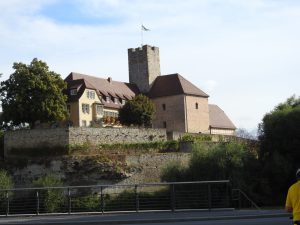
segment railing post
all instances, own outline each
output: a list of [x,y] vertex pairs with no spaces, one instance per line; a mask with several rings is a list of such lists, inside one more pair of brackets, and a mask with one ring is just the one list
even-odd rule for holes
[[36,192],[36,215],[39,215],[40,207],[39,195],[39,191],[37,189]]
[[71,214],[71,207],[72,209],[71,200],[71,194],[70,187],[68,187],[68,214]]
[[10,192],[6,191],[6,216],[10,215],[9,214],[9,209],[10,205],[9,198],[9,193]]
[[211,184],[208,184],[208,208],[210,211],[212,207],[212,203],[211,188]]
[[138,185],[135,185],[135,200],[136,212],[139,212],[139,200],[138,189]]
[[100,189],[100,199],[101,197],[100,202],[100,208],[103,215],[104,212],[104,199],[103,190],[103,186],[101,186]]
[[173,184],[171,184],[171,197],[170,195],[171,199],[171,211],[174,212],[175,210],[175,185]]
[[241,208],[241,192],[238,188],[238,207],[240,211]]

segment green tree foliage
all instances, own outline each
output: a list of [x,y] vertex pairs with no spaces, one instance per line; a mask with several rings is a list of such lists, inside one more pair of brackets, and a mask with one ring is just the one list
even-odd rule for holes
[[[65,200],[65,197],[63,193],[63,189],[55,189],[51,188],[53,189],[44,189],[40,191],[40,197],[42,205],[41,207],[45,209],[48,212],[55,212],[59,210],[62,206]],[[63,186],[63,184],[61,180],[52,175],[46,175],[48,176],[41,177],[37,180],[32,183],[36,187],[56,187]]]
[[272,195],[280,193],[285,193],[290,184],[295,181],[295,174],[296,168],[300,168],[300,97],[292,96],[285,101],[274,108],[274,110],[264,116],[262,122],[259,126],[259,130],[260,134],[259,138],[261,142],[260,156],[261,162],[264,167],[262,173],[263,178],[268,185],[273,187],[268,194]]
[[32,128],[35,121],[46,122],[51,122],[65,119],[67,115],[66,102],[67,97],[62,93],[66,86],[65,82],[61,79],[60,75],[52,71],[50,71],[46,63],[35,58],[28,66],[22,63],[14,63],[13,68],[15,71],[10,76],[8,80],[1,82],[1,89],[0,89],[3,113],[3,121],[12,125],[19,125],[23,123],[29,123]]
[[155,111],[154,109],[154,105],[150,99],[144,95],[140,94],[130,101],[127,102],[120,111],[119,114],[119,118],[121,123],[125,125],[136,125],[140,126],[149,127],[151,126]]
[[199,142],[193,145],[194,146],[189,163],[185,167],[178,162],[172,162],[166,165],[162,170],[162,180],[167,181],[188,181],[226,180],[230,180],[233,187],[242,189],[254,197],[254,191],[258,184],[259,183],[257,175],[259,173],[260,169],[257,157],[246,144],[239,142],[220,143],[213,145],[203,144]]
[[[8,173],[4,170],[0,170],[0,190],[3,189],[9,189],[13,188],[13,183],[12,179]],[[4,202],[3,201],[6,197],[6,192],[0,191],[0,202]],[[9,193],[10,195],[12,194],[10,193]]]

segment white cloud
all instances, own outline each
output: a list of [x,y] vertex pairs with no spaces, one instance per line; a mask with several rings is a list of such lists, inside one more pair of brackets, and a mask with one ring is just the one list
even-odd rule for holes
[[255,127],[265,113],[278,103],[293,94],[299,94],[299,77],[298,54],[300,50],[300,32],[297,28],[300,24],[300,4],[289,4],[289,1],[251,0],[252,1],[232,0],[186,0],[162,1],[154,0],[150,1],[134,0],[81,0],[71,1],[82,14],[91,18],[101,19],[101,23],[85,24],[63,23],[41,14],[43,8],[52,4],[60,4],[58,0],[13,0],[9,1],[0,1],[0,7],[3,12],[0,16],[0,73],[4,74],[3,80],[11,73],[12,62],[21,61],[28,64],[35,56],[49,63],[50,69],[62,74],[64,78],[69,72],[74,71],[106,77],[111,75],[114,80],[128,80],[128,74],[126,49],[132,47],[137,47],[140,43],[140,25],[141,21],[152,30],[144,34],[144,42],[160,47],[162,74],[178,72],[209,94],[211,103],[218,104],[230,116],[236,125],[251,128]]

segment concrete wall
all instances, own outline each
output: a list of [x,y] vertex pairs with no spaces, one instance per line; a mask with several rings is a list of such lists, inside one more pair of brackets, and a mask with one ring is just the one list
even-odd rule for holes
[[25,130],[9,131],[5,133],[4,140],[4,147],[5,155],[9,154],[9,151],[14,148],[18,149],[27,148],[34,148],[53,147],[71,145],[80,145],[86,143],[93,145],[108,143],[134,143],[154,141],[167,140],[167,135],[165,129],[149,129],[127,128],[82,128],[71,128],[41,129]]

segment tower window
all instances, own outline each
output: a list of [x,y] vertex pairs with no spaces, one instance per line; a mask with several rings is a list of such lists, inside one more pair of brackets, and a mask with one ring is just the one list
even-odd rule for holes
[[165,112],[166,109],[166,104],[162,104],[162,107]]
[[166,128],[167,128],[167,122],[165,121],[163,121],[163,127]]
[[198,103],[195,104],[195,109],[198,109]]

